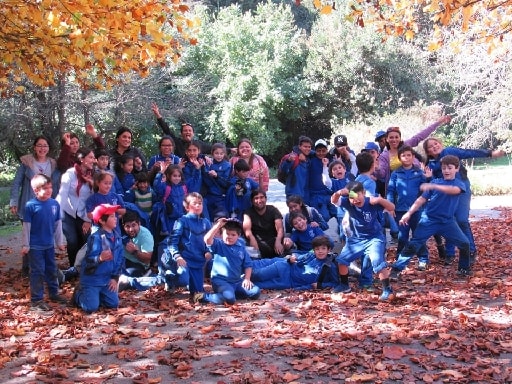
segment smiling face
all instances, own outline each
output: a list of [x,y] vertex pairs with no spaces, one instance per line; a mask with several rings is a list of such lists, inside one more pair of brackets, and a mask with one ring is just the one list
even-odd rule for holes
[[293,219],[292,224],[293,228],[301,232],[305,231],[307,228],[307,220],[304,218],[299,216]]
[[321,245],[314,248],[314,252],[315,256],[318,260],[322,260],[326,259],[330,251],[330,249],[328,246],[324,245]]
[[74,137],[73,136],[70,140],[70,145],[69,143],[70,148],[70,152],[73,154],[76,154],[80,146],[80,143],[78,138]]
[[290,213],[298,212],[296,213],[301,212],[302,205],[294,202],[290,202],[288,203],[287,204],[288,208]]
[[200,153],[200,149],[197,146],[193,145],[189,145],[186,150],[185,153],[189,160],[196,160],[198,157]]
[[265,208],[267,200],[267,199],[263,193],[257,193],[252,199],[252,203],[253,207],[257,210],[261,210],[261,209]]
[[441,142],[436,139],[427,139],[425,146],[427,155],[430,157],[435,158],[439,157],[439,156],[444,148]]
[[170,182],[175,185],[181,183],[182,179],[182,175],[180,171],[176,170],[170,175]]
[[38,200],[42,201],[46,201],[47,200],[51,197],[53,190],[52,183],[48,183],[36,189],[34,192]]
[[105,195],[111,190],[113,179],[111,175],[105,175],[101,180],[97,182],[98,192]]
[[174,147],[171,140],[169,139],[163,139],[160,145],[160,152],[163,157],[171,157],[169,156],[173,153]]
[[304,141],[306,142],[302,142],[299,146],[299,151],[306,156],[307,156],[310,154],[312,146],[310,142]]
[[134,159],[127,159],[123,164],[121,164],[122,171],[128,174],[133,172],[134,166]]
[[249,143],[244,141],[245,142],[241,142],[238,147],[238,156],[244,159],[249,159],[251,156],[253,152],[253,148],[252,147]]
[[48,143],[45,139],[41,138],[39,139],[38,139],[34,146],[34,152],[35,156],[38,161],[44,161],[49,151],[49,145]]
[[401,135],[399,132],[395,131],[392,131],[388,133],[386,139],[391,149],[398,149],[399,145],[401,141]]
[[213,151],[212,155],[215,161],[220,162],[224,160],[225,156],[225,152],[223,149],[219,148],[218,148]]
[[106,221],[103,221],[101,218],[99,221],[101,225],[102,223],[102,228],[108,232],[111,232],[117,225],[117,218],[115,214],[109,214],[108,217]]
[[81,163],[81,165],[84,169],[89,170],[93,169],[93,167],[96,162],[96,160],[93,152],[91,150],[86,156],[82,158]]
[[442,172],[444,180],[454,180],[459,169],[459,168],[452,164],[442,164],[441,167]]
[[126,131],[127,132],[123,132],[117,139],[117,141],[118,147],[124,150],[128,149],[130,147],[132,140],[132,136],[130,132]]
[[128,236],[130,238],[134,238],[139,234],[140,230],[140,223],[136,221],[131,221],[123,224],[123,228],[125,232]]

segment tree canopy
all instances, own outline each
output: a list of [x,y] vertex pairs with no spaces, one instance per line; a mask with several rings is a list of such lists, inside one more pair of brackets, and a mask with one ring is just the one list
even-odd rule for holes
[[0,13],[0,89],[4,96],[13,90],[24,90],[20,82],[25,75],[33,84],[40,86],[54,86],[60,77],[72,75],[77,82],[85,87],[107,88],[134,73],[144,77],[148,75],[150,67],[166,64],[168,59],[179,59],[183,42],[196,43],[192,34],[197,22],[185,15],[189,8],[179,0],[168,1],[90,0],[43,0],[39,1],[21,0],[17,1],[3,1]]

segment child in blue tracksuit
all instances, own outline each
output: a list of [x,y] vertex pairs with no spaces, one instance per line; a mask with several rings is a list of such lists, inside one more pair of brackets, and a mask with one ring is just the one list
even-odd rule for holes
[[244,212],[252,206],[251,197],[251,191],[259,189],[259,184],[247,176],[251,168],[244,159],[240,159],[233,165],[234,175],[235,175],[230,181],[230,186],[227,191],[226,196],[226,207],[229,217],[238,219],[242,223]]
[[[129,154],[123,154],[120,158],[118,162],[115,163],[115,172],[121,186],[122,190],[116,190],[115,192],[123,197],[125,193],[133,188],[135,184],[134,167],[134,157]],[[120,184],[114,183],[118,186]]]
[[203,238],[212,226],[209,220],[201,216],[204,208],[202,196],[196,192],[187,194],[184,200],[184,205],[187,213],[176,221],[171,235],[167,239],[167,245],[162,254],[159,265],[160,269],[160,274],[164,277],[167,289],[171,290],[180,285],[180,281],[188,276],[188,284],[191,300],[196,292],[204,292],[204,268],[207,261],[211,256],[207,249]]
[[258,285],[261,289],[287,289],[302,290],[332,288],[338,284],[338,279],[337,266],[333,259],[331,244],[331,240],[326,236],[318,236],[313,239],[312,244],[313,250],[305,254],[297,256],[293,254],[288,260],[280,258],[253,260],[253,264],[252,281]]
[[[412,147],[408,146],[403,146],[398,149],[398,156],[402,165],[392,173],[387,187],[387,200],[395,204],[395,220],[398,224],[403,216],[413,204],[421,193],[420,188],[421,184],[425,183],[427,179],[425,174],[414,162],[415,156]],[[410,232],[414,233],[421,216],[421,209],[412,214],[407,224],[403,224],[399,226],[398,244],[396,254],[400,254],[409,239]],[[429,260],[428,251],[425,244],[418,250],[418,270],[426,270]]]
[[158,173],[154,181],[154,189],[157,197],[157,201],[152,208],[151,220],[155,235],[155,240],[157,243],[172,232],[174,222],[184,214],[183,202],[186,195],[190,192],[188,184],[185,182],[183,173],[181,167],[177,165],[170,165],[166,167],[163,164],[161,172]]
[[290,220],[290,215],[295,212],[300,212],[306,217],[307,223],[313,226],[318,226],[324,231],[330,228],[327,223],[316,209],[305,204],[301,196],[297,195],[292,195],[287,197],[286,202],[289,212],[285,213],[283,221],[285,229],[285,233],[291,234],[293,227]]
[[411,259],[432,235],[440,234],[448,241],[453,242],[459,249],[458,274],[464,276],[470,275],[469,241],[456,222],[455,213],[459,200],[459,195],[466,192],[466,186],[457,176],[460,163],[456,156],[446,155],[441,160],[441,167],[444,179],[435,179],[430,183],[426,183],[421,186],[422,194],[402,217],[400,224],[407,224],[414,213],[427,202],[422,214],[421,218],[411,240],[404,248],[393,265],[393,277],[398,277],[399,272],[405,268]]
[[[260,289],[251,282],[252,266],[252,261],[246,249],[245,243],[240,237],[242,233],[242,223],[236,219],[232,219],[220,218],[213,226],[204,237],[204,241],[213,255],[213,262],[211,274],[211,279],[212,287],[215,293],[197,293],[194,297],[194,302],[209,302],[217,304],[226,304],[231,305],[235,303],[236,299],[248,298],[251,299],[257,299],[260,294]],[[221,230],[222,239],[216,237],[216,233]]]
[[224,144],[220,143],[215,143],[212,147],[212,154],[213,160],[211,164],[205,166],[205,172],[202,177],[203,185],[206,191],[205,195],[206,207],[208,211],[210,220],[214,222],[221,217],[227,217],[228,215],[226,207],[226,193],[231,184],[230,179],[231,169],[231,165],[227,159],[226,154],[226,148]]
[[[330,163],[328,159],[323,159],[323,164],[322,179],[324,184],[331,192],[330,197],[332,193],[343,188],[351,181],[355,178],[352,174],[346,172],[345,164],[340,160],[335,160]],[[343,230],[342,222],[345,212],[342,208],[331,204],[336,210],[336,215],[340,240],[345,241],[346,237]]]
[[[320,227],[314,227],[307,223],[306,217],[301,212],[298,212],[290,214],[290,218],[293,228],[290,237],[284,239],[284,246],[289,249],[295,248],[294,252],[301,253],[306,253],[312,251],[312,240],[316,237],[325,235]],[[331,249],[334,245],[331,239],[330,243]]]
[[370,260],[374,273],[377,273],[384,288],[379,300],[386,301],[394,299],[394,294],[389,281],[389,271],[385,258],[385,240],[380,219],[384,209],[394,211],[394,204],[379,196],[373,197],[367,197],[363,186],[360,182],[352,181],[344,188],[334,193],[331,202],[344,208],[349,214],[351,236],[347,240],[340,254],[337,258],[340,281],[334,292],[347,293],[351,291],[348,281],[348,267],[352,261],[364,256]]
[[[431,169],[433,178],[441,178],[442,176],[440,159],[447,155],[453,155],[460,159],[479,158],[495,158],[504,156],[506,152],[499,150],[464,149],[453,147],[444,147],[440,140],[431,137],[425,140],[423,144],[424,151],[427,155],[427,167]],[[467,170],[461,165],[457,177],[464,182],[466,190],[459,198],[459,203],[455,211],[456,220],[462,230],[468,239],[470,244],[470,262],[474,263],[477,252],[473,235],[469,222],[469,218],[471,195],[471,187],[470,182],[467,176]],[[455,252],[454,245],[448,242],[445,251],[436,235],[436,242],[438,242],[438,248],[440,255],[446,258],[445,263],[449,265],[454,258]]]
[[330,161],[327,157],[328,153],[327,143],[324,139],[320,139],[315,142],[314,151],[314,155],[310,156],[309,181],[309,205],[317,209],[327,223],[331,217],[337,217],[337,212],[336,207],[329,202],[333,191],[325,185],[323,178],[323,167]]
[[201,154],[201,144],[196,141],[192,141],[186,145],[185,156],[181,159],[179,164],[183,172],[183,180],[186,184],[189,192],[201,192],[202,174],[204,171],[204,167],[206,163],[204,155]]
[[89,236],[87,243],[87,251],[81,265],[79,285],[74,292],[72,302],[86,312],[90,313],[98,310],[101,305],[107,308],[117,308],[119,304],[118,289],[118,281],[121,274],[124,262],[124,249],[121,236],[114,230],[117,226],[117,218],[115,213],[120,206],[105,204],[101,204],[94,209],[92,214],[94,222],[101,228]]
[[310,163],[312,152],[313,141],[308,136],[300,136],[298,147],[291,152],[280,165],[283,171],[286,175],[285,193],[287,197],[294,195],[302,196],[305,202],[309,204],[309,179]]
[[[108,171],[100,171],[94,174],[94,185],[93,187],[94,193],[88,197],[85,204],[88,217],[92,219],[92,213],[98,205],[103,204],[117,205],[119,208],[116,214],[121,217],[126,211],[123,198],[112,190],[112,185],[114,177],[113,174]],[[93,224],[91,231],[93,232],[99,228],[98,224]],[[122,233],[118,224],[116,231],[120,234]]]
[[28,255],[31,304],[29,309],[43,313],[50,311],[50,307],[43,301],[44,289],[43,283],[46,281],[51,302],[66,302],[66,300],[58,294],[57,267],[55,259],[55,253],[54,242],[61,250],[65,250],[65,243],[62,231],[62,224],[60,214],[60,207],[57,201],[51,198],[53,191],[51,178],[43,174],[36,174],[30,182],[35,198],[31,199],[26,203],[23,218],[22,247],[22,255]]

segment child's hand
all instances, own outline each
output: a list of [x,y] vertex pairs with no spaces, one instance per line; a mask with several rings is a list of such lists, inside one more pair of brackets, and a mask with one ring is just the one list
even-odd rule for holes
[[216,178],[217,176],[217,172],[214,170],[210,170],[208,173],[210,176]]
[[70,133],[68,132],[67,132],[63,134],[62,139],[64,141],[65,145],[70,145],[71,137]]
[[420,191],[425,192],[423,191],[428,191],[434,189],[435,189],[435,185],[430,183],[424,183],[420,185]]
[[424,171],[425,176],[428,178],[432,178],[433,174],[433,172],[431,168],[427,166],[425,166]]
[[24,255],[28,254],[28,253],[30,249],[29,247],[25,246],[23,246],[21,250],[21,254]]
[[205,164],[205,160],[201,158],[199,158],[194,161],[193,162],[196,168],[198,169],[202,168]]
[[253,288],[253,284],[250,280],[246,279],[244,279],[242,283],[242,287],[245,289],[251,289]]
[[283,242],[284,247],[289,248],[293,247],[294,243],[293,242],[290,238],[285,238],[284,237]]
[[109,291],[114,292],[118,292],[118,287],[119,285],[117,280],[113,279],[112,278],[109,282],[108,287]]
[[99,260],[101,262],[109,261],[113,259],[113,255],[111,250],[104,250],[106,251],[102,251],[100,255]]
[[180,267],[184,268],[188,265],[187,264],[183,257],[179,256],[176,259],[177,266]]
[[59,245],[58,248],[60,251],[65,251],[67,247],[65,244],[63,245]]
[[281,241],[276,240],[274,246],[274,251],[279,255],[283,254],[284,250],[284,247]]
[[212,163],[213,165],[213,159],[211,157],[207,156],[205,156],[204,162],[205,162],[207,166],[211,166]]
[[205,256],[206,261],[208,261],[212,259],[213,255],[212,256],[211,252],[207,252],[206,251]]
[[91,223],[89,222],[84,222],[82,225],[82,230],[83,234],[87,234],[89,231],[91,227]]
[[402,217],[400,221],[399,220],[399,225],[405,226],[403,225],[408,225],[409,219],[410,221],[410,216],[412,216],[408,213],[410,212],[406,212]]
[[326,167],[327,167],[329,163],[329,159],[327,158],[323,158],[322,161],[323,166]]
[[292,264],[297,262],[297,255],[293,254],[291,254],[286,257],[288,261],[288,262]]
[[319,224],[317,222],[313,221],[310,223],[311,228],[312,227],[319,227]]
[[130,240],[125,246],[125,250],[130,253],[133,253],[139,250],[137,246]]

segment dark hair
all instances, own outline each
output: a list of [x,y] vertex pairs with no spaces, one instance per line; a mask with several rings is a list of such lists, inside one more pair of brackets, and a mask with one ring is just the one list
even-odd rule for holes
[[[386,138],[388,137],[389,133],[394,132],[398,133],[401,139],[402,135],[400,129],[400,127],[396,126],[391,126],[386,129]],[[400,148],[404,143],[404,141],[402,139],[399,143],[398,148]],[[390,146],[386,139],[386,148],[390,150]]]
[[451,155],[447,155],[443,157],[442,157],[440,161],[441,165],[454,165],[457,169],[460,165],[460,161],[458,157],[456,156]]
[[329,165],[328,170],[329,177],[333,178],[332,169],[335,165],[342,165],[342,166],[346,171],[346,166],[343,162],[339,160],[334,160],[336,161],[332,161]]
[[98,158],[102,156],[110,156],[109,152],[104,148],[96,148],[94,151],[95,157]]
[[38,141],[41,140],[45,140],[48,145],[50,150],[52,148],[50,140],[45,136],[43,135],[40,135],[36,136],[33,142],[33,147],[35,147]]
[[358,169],[359,173],[364,173],[370,171],[375,161],[373,157],[370,153],[366,152],[360,152],[356,157],[356,165]]
[[241,235],[242,231],[242,226],[241,222],[237,219],[228,219],[222,229],[226,231],[230,230],[235,231],[240,235]]
[[320,235],[313,238],[312,243],[312,248],[314,249],[321,246],[327,246],[330,250],[331,248],[331,242],[328,236],[324,235]]
[[234,171],[250,171],[250,168],[246,160],[242,159],[238,159],[235,163],[233,167],[234,169]]
[[219,149],[222,149],[224,152],[224,160],[227,160],[227,151],[226,146],[222,143],[214,143],[211,148],[211,153],[213,156],[213,152]]
[[289,221],[292,225],[293,227],[293,222],[296,218],[300,217],[307,221],[307,219],[305,215],[301,212],[292,212],[294,213],[290,213],[289,217]]
[[247,138],[244,138],[240,139],[237,145],[237,149],[242,143],[248,143],[251,147],[252,149],[253,147],[253,145],[251,141],[249,141],[251,140]]
[[414,156],[414,151],[412,147],[407,145],[404,145],[398,149],[398,156],[400,157],[402,153],[410,151]]
[[127,223],[135,221],[136,222],[140,224],[140,216],[137,211],[127,209],[125,214],[123,215],[122,220],[123,225],[125,225]]
[[158,147],[160,148],[164,140],[170,140],[172,144],[172,145],[175,149],[175,144],[174,140],[171,136],[167,135],[165,135],[161,137],[158,143]]
[[150,182],[150,177],[148,173],[146,172],[139,172],[134,175],[136,182]]
[[302,134],[299,138],[299,146],[305,142],[307,142],[311,144],[311,146],[313,146],[313,142],[312,139],[307,136],[303,135]]
[[117,140],[123,133],[128,132],[130,133],[132,140],[133,138],[133,131],[127,127],[123,126],[120,126],[117,131],[115,136],[116,140],[117,142]]
[[364,187],[362,183],[358,181],[349,181],[351,182],[347,183],[346,188],[349,192],[353,192],[357,193],[362,192],[364,191]]
[[182,169],[179,165],[171,164],[166,169],[164,173],[166,177],[166,183],[170,185],[171,183],[171,176],[174,172],[175,171],[179,171],[182,181],[184,181],[184,174]]
[[201,153],[201,151],[202,147],[200,142],[196,140],[193,140],[185,144],[185,150],[188,150],[190,146],[194,146],[198,148],[200,153]]
[[[69,138],[71,139],[75,138],[79,140],[80,143],[80,141],[78,135],[72,132],[68,132],[69,134]],[[64,138],[62,138],[61,141],[61,146],[63,146],[66,142]]]
[[181,123],[180,133],[181,132],[182,134],[184,127],[189,126],[191,127],[194,132],[194,128],[190,123],[186,122],[182,122],[184,123]]
[[267,194],[266,193],[263,189],[259,188],[252,190],[250,196],[251,202],[253,198],[260,194],[261,194],[266,198],[267,198]]
[[81,164],[84,157],[85,157],[91,153],[92,152],[94,153],[93,149],[89,147],[81,147],[83,148],[79,148],[77,152],[75,157],[75,161],[77,164]]

